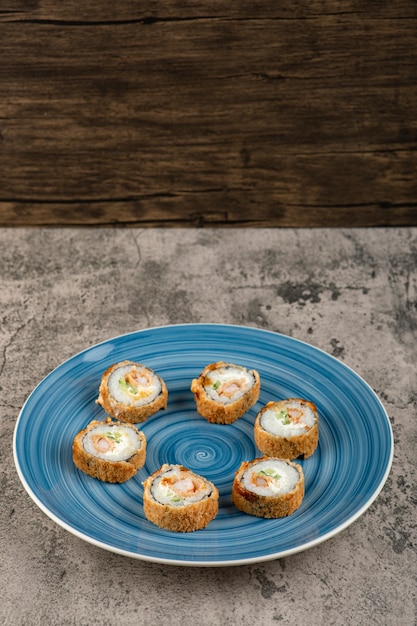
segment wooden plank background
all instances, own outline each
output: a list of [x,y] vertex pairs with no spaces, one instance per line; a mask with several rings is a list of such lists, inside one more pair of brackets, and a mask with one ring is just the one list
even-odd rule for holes
[[417,2],[413,0],[339,0],[250,0],[165,1],[111,0],[0,0],[0,225],[17,225],[247,226],[350,226],[417,225]]

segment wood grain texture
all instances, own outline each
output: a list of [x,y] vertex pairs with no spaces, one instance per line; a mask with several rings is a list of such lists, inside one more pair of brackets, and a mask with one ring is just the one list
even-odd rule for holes
[[212,1],[204,3],[168,1],[164,3],[102,0],[58,3],[46,0],[0,0],[0,225],[157,225],[346,226],[417,225],[417,3],[411,0],[371,3],[355,1],[266,2]]

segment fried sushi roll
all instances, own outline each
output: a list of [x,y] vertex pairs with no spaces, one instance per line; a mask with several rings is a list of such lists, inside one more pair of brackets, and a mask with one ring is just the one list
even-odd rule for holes
[[312,455],[317,446],[319,433],[317,408],[312,402],[298,398],[292,398],[276,402],[269,402],[257,415],[254,426],[254,439],[260,451],[269,456],[293,460],[300,456],[307,458]]
[[244,367],[220,361],[206,366],[198,378],[192,380],[191,389],[193,393],[198,413],[212,423],[230,424],[245,414],[258,401],[260,389],[260,378],[257,370],[249,370]]
[[180,465],[173,465],[165,464],[145,480],[143,500],[145,517],[150,521],[160,527],[170,531],[181,532],[189,532],[205,528],[210,521],[215,517],[218,511],[218,502],[219,494],[217,488],[211,482]]
[[146,436],[134,426],[130,424],[114,422],[109,418],[103,422],[94,420],[83,430],[76,435],[72,448],[73,461],[77,468],[87,474],[104,482],[121,483],[126,481],[135,475],[137,471],[144,465],[146,457]]
[[278,518],[285,517],[291,514],[301,505],[304,495],[304,476],[301,466],[290,461],[267,457],[262,457],[249,462],[244,462],[236,473],[232,488],[232,501],[238,509],[244,513],[265,518]]
[[166,409],[168,396],[167,387],[162,378],[149,368],[141,364],[127,360],[110,366],[103,375],[99,390],[99,396],[96,402],[101,405],[108,415],[123,422],[134,423],[142,422],[161,409]]

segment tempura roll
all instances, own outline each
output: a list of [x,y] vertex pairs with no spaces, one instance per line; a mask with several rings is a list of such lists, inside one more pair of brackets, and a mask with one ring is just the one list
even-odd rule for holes
[[166,409],[168,397],[168,392],[164,380],[151,369],[142,364],[126,360],[109,367],[103,374],[99,390],[99,396],[96,402],[102,406],[108,415],[123,422],[134,423],[142,422],[161,409]]
[[304,475],[301,466],[291,461],[267,457],[262,457],[242,464],[236,473],[232,488],[232,501],[239,510],[247,514],[267,518],[280,518],[292,514],[301,504],[304,497]]
[[177,532],[190,532],[204,528],[217,515],[219,494],[215,485],[203,477],[180,465],[174,465],[165,464],[145,480],[143,500],[145,515],[149,521],[164,529]]
[[260,389],[260,377],[258,372],[253,369],[249,370],[242,366],[220,361],[206,366],[197,379],[192,380],[191,390],[194,396],[198,413],[212,423],[230,424],[245,414],[258,401]]
[[318,445],[319,429],[319,421],[317,409],[313,402],[298,398],[291,398],[276,402],[269,402],[257,415],[254,426],[254,439],[260,451],[265,455],[286,459],[295,459],[300,456],[307,458],[312,455]]
[[74,440],[72,450],[73,460],[77,468],[94,478],[107,482],[116,483],[122,483],[134,476],[139,469],[144,465],[146,457],[146,438],[143,432],[139,431],[134,425],[112,421],[109,417],[105,422],[94,420],[84,429],[77,434]]

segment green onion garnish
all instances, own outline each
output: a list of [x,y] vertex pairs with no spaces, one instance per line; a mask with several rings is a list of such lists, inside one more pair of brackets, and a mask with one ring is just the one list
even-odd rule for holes
[[276,413],[276,418],[281,420],[284,425],[287,425],[291,423],[290,416],[287,410],[284,409]]
[[119,382],[119,386],[126,392],[136,395],[139,389],[134,387],[123,378],[120,378],[118,382]]
[[120,443],[121,441],[122,434],[118,431],[115,432],[107,431],[105,434],[106,437],[110,439],[115,441],[116,443]]
[[267,468],[267,469],[259,471],[261,472],[259,473],[273,478],[277,480],[279,480],[281,477],[275,470],[271,468]]

